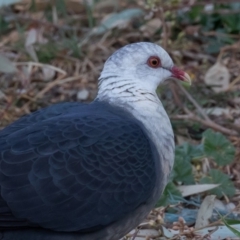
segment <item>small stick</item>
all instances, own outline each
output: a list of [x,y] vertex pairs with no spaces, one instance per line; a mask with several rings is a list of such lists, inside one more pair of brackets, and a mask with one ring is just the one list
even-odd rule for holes
[[177,83],[179,87],[191,103],[195,106],[197,110],[201,115],[204,119],[202,119],[192,113],[187,107],[183,107],[184,112],[188,114],[186,115],[180,115],[174,116],[171,118],[180,119],[186,119],[198,122],[206,126],[211,128],[224,134],[236,136],[239,136],[240,134],[239,132],[234,130],[228,129],[216,123],[210,119],[200,106],[191,95],[192,94],[188,93],[181,84]]
[[190,94],[191,93],[187,93],[189,92],[185,90],[185,89],[181,84],[177,83],[182,92],[183,92],[190,102],[195,106],[198,111],[202,116],[205,120],[211,121],[210,119],[200,106]]
[[63,70],[57,67],[47,64],[45,64],[37,62],[15,62],[14,64],[17,66],[25,65],[32,66],[43,67],[47,67],[51,69],[64,75],[64,76],[67,75],[66,71]]
[[198,122],[206,126],[222,133],[228,135],[235,136],[239,136],[239,133],[237,131],[228,129],[224,127],[219,125],[211,120],[205,120],[198,117],[192,114],[188,115],[180,115],[172,116],[171,119],[191,120],[197,122]]
[[80,76],[72,76],[74,77],[70,77],[63,79],[62,78],[62,77],[59,78],[54,81],[49,83],[46,87],[37,94],[34,99],[35,101],[38,98],[40,98],[47,92],[54,87],[54,86],[63,84],[68,82],[75,81],[80,79]]
[[226,92],[232,90],[233,87],[239,82],[240,82],[240,76],[237,77],[231,82],[226,90],[225,89]]

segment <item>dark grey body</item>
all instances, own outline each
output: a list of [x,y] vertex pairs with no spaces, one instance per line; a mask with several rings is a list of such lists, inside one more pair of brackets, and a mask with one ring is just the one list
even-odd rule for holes
[[0,210],[0,240],[73,240],[77,239],[88,240],[116,240],[122,237],[129,231],[138,225],[155,205],[162,192],[165,182],[161,185],[164,174],[159,153],[146,132],[145,127],[131,115],[120,108],[113,108],[108,104],[95,101],[91,104],[68,103],[52,106],[20,119],[0,132],[0,185],[1,189]]

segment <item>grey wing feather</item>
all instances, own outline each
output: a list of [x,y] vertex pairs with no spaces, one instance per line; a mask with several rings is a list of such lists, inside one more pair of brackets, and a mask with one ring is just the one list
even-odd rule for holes
[[[0,132],[0,185],[1,189],[0,214],[4,217],[0,223],[0,228],[5,228],[6,223],[2,209],[9,214],[15,216],[12,227],[31,226],[38,226],[57,231],[76,231],[85,232],[99,229],[116,221],[146,202],[152,193],[156,178],[154,161],[152,153],[152,145],[141,126],[130,116],[123,117],[108,106],[95,103],[89,105],[71,104],[55,108],[43,110],[20,120]],[[17,224],[18,219],[23,221]]]

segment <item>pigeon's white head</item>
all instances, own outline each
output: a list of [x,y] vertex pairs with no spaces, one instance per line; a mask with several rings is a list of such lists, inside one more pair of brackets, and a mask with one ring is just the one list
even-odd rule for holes
[[114,53],[109,57],[105,64],[99,79],[99,89],[98,98],[123,98],[128,97],[130,101],[131,99],[140,95],[156,95],[155,91],[159,84],[170,78],[174,78],[183,81],[191,82],[188,74],[174,66],[172,59],[164,49],[158,45],[146,42],[140,42],[127,45]]

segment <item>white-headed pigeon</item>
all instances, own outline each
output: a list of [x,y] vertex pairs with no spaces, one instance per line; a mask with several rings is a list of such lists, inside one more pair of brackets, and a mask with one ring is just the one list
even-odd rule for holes
[[135,227],[143,220],[159,199],[164,188],[173,165],[174,155],[174,140],[172,128],[168,117],[155,91],[157,86],[170,77],[184,81],[191,81],[186,73],[174,66],[172,60],[166,51],[159,46],[152,43],[142,42],[127,45],[114,53],[106,62],[99,79],[99,91],[95,100],[91,104],[71,103],[62,103],[48,107],[21,118],[4,129],[0,133],[0,240],[118,240]]

